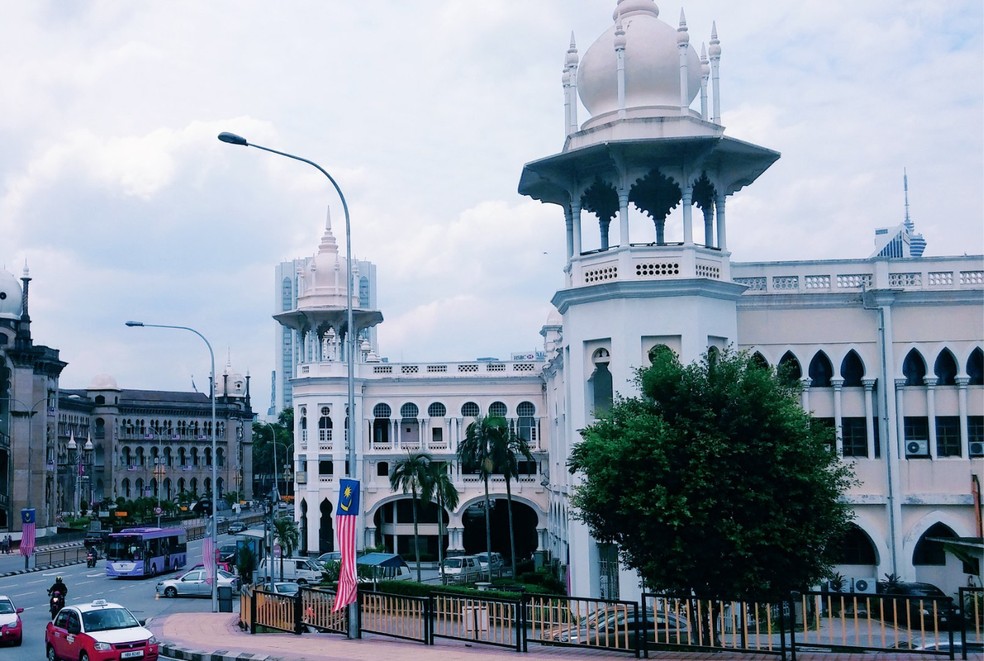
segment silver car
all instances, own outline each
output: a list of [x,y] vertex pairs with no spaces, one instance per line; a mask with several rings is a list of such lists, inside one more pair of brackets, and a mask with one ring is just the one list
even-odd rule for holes
[[[169,598],[181,596],[211,596],[211,584],[206,581],[206,573],[204,569],[198,568],[189,571],[179,577],[158,582],[156,589],[157,594]],[[235,593],[239,588],[239,577],[220,569],[217,572],[217,587],[231,587]]]

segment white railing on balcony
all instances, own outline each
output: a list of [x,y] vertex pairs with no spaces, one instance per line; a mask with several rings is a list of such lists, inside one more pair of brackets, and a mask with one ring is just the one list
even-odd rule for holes
[[962,256],[892,260],[834,260],[770,263],[733,263],[731,267],[734,282],[747,286],[746,295],[777,293],[821,294],[826,293],[845,293],[864,289],[945,290],[978,289],[984,286],[984,256]]
[[726,255],[718,250],[701,246],[665,245],[634,245],[629,249],[615,248],[583,254],[572,263],[571,284],[576,287],[616,281],[635,281],[703,278],[717,280],[726,279],[731,275]]

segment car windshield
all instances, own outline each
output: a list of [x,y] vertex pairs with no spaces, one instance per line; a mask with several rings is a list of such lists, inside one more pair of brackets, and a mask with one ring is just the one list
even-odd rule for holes
[[449,568],[460,568],[462,565],[462,561],[459,559],[446,559],[445,562],[445,566]]
[[85,632],[93,632],[117,629],[123,629],[141,626],[129,611],[124,608],[109,608],[105,609],[94,610],[82,613],[83,628]]
[[220,569],[216,571],[219,578],[226,579],[230,579],[234,578],[234,575],[230,573]]
[[0,614],[11,614],[15,612],[15,609],[12,603],[8,600],[0,600]]

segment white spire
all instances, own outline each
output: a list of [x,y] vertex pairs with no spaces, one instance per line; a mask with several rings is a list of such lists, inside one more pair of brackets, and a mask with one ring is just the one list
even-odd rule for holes
[[679,57],[680,77],[680,98],[681,114],[685,115],[689,107],[688,70],[689,33],[683,8],[681,8],[677,39]]

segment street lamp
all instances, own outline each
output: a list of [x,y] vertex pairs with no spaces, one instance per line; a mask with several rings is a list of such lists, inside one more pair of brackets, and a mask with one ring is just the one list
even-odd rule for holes
[[[66,446],[69,451],[70,457],[69,463],[75,467],[75,495],[73,505],[74,510],[76,514],[80,514],[81,510],[81,484],[84,473],[85,458],[94,448],[90,434],[84,446],[80,449],[72,433]],[[74,456],[74,460],[70,458]]]
[[157,494],[157,505],[156,509],[157,521],[157,527],[161,528],[162,502],[163,479],[166,472],[163,451],[163,436],[157,428],[151,427],[151,440],[155,434],[158,440],[158,453],[154,463],[153,474],[156,480]]
[[215,364],[214,353],[211,345],[202,333],[190,327],[185,326],[145,323],[137,321],[126,321],[125,326],[130,327],[139,327],[184,330],[195,334],[206,344],[210,357],[210,380],[212,469],[211,492],[211,523],[208,534],[211,550],[203,560],[206,564],[206,568],[212,566],[211,598],[212,612],[218,612],[217,587],[217,575],[215,564],[215,551],[217,547],[217,525],[216,514],[218,507],[217,478],[216,401]]
[[[346,319],[348,338],[348,348],[346,352],[347,374],[346,438],[349,448],[346,475],[350,478],[356,478],[356,464],[354,422],[355,416],[354,393],[354,362],[356,342],[353,320],[352,298],[353,294],[353,279],[350,216],[346,199],[335,179],[323,168],[313,161],[288,153],[249,143],[244,137],[228,132],[222,132],[217,136],[220,141],[234,145],[252,147],[311,165],[323,174],[333,186],[342,204],[345,219],[347,284],[346,291]],[[349,627],[348,638],[355,639],[358,633],[356,629],[357,603],[349,604]]]
[[354,394],[354,358],[356,354],[356,334],[354,329],[352,300],[353,292],[353,281],[350,216],[347,202],[339,186],[333,177],[317,163],[299,156],[250,143],[244,137],[228,132],[222,132],[217,136],[220,141],[234,145],[251,147],[309,164],[323,174],[333,186],[342,204],[345,222],[346,242],[347,291],[346,301],[347,329],[348,334],[347,341],[348,347],[346,352],[347,364],[347,413],[346,436],[349,447],[347,477],[356,478],[356,461],[354,427],[355,417]]

